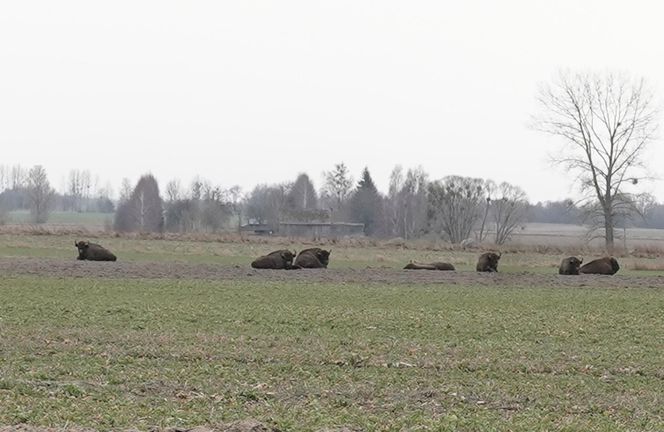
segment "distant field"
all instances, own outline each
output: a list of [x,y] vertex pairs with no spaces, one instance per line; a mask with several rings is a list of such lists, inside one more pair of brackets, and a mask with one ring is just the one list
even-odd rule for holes
[[[532,223],[524,225],[524,229],[516,231],[510,243],[516,245],[544,245],[566,247],[584,247],[588,245],[596,247],[602,247],[604,239],[588,239],[588,229],[584,226],[560,224],[546,224]],[[626,240],[627,248],[631,249],[638,246],[643,247],[653,247],[664,249],[664,230],[656,229],[628,228],[626,232]],[[623,236],[623,230],[616,230],[617,237],[615,241],[617,247],[623,247],[624,243]]]
[[[516,230],[506,247],[531,247],[535,246],[564,248],[568,249],[599,248],[603,246],[603,239],[597,238],[589,238],[587,227],[576,225],[536,223],[529,223]],[[47,223],[39,226],[45,230],[72,229],[78,228],[91,231],[104,231],[113,225],[113,214],[104,213],[52,212]],[[638,247],[652,249],[660,249],[664,253],[664,230],[654,229],[628,228],[625,233],[621,229],[616,230],[616,247],[622,250],[626,245],[628,250]],[[7,223],[11,225],[31,225],[29,212],[24,211],[7,212]],[[486,241],[491,242],[492,235],[490,232]],[[235,221],[230,224],[235,227]],[[622,239],[626,234],[626,241]]]
[[[48,223],[44,226],[77,226],[92,229],[103,229],[108,223],[112,227],[113,217],[113,213],[75,212],[51,212],[49,216]],[[7,213],[7,222],[10,224],[27,224],[31,223],[29,211],[14,211]]]

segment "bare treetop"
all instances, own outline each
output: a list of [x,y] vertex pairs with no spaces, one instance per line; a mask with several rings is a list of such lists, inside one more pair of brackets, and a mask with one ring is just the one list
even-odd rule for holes
[[634,79],[622,74],[561,73],[553,83],[541,85],[537,98],[543,111],[534,118],[533,125],[535,129],[563,138],[567,145],[562,153],[553,160],[578,174],[581,190],[590,190],[601,206],[604,213],[607,250],[613,251],[613,218],[620,201],[617,197],[626,195],[621,189],[626,182],[634,184],[647,176],[643,160],[643,152],[647,145],[654,140],[658,126],[657,117],[659,113],[652,93],[643,79]]

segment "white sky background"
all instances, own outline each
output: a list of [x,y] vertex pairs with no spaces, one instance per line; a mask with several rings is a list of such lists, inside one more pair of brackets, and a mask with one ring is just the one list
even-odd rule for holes
[[[390,171],[399,163],[406,169],[420,165],[435,179],[454,174],[511,182],[524,188],[532,201],[561,199],[578,193],[572,176],[549,164],[547,155],[556,152],[559,141],[526,128],[535,106],[537,83],[549,81],[560,68],[623,71],[648,80],[661,100],[664,95],[664,3],[652,1],[527,0],[495,1],[283,1],[21,1],[0,2],[0,164],[45,165],[54,187],[61,188],[70,169],[88,169],[118,190],[123,176],[135,182],[142,173],[152,172],[163,186],[177,176],[187,185],[196,174],[228,188],[237,183],[248,193],[256,184],[294,180],[299,172],[307,172],[319,188],[323,171],[344,160],[356,179],[366,164],[380,189],[386,192]],[[664,178],[664,147],[661,140],[649,147],[651,172]],[[663,181],[643,186],[664,201]]]

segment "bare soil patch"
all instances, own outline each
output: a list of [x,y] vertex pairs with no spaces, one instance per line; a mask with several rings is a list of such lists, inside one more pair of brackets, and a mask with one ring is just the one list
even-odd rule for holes
[[527,272],[511,273],[479,273],[471,271],[417,271],[370,267],[363,269],[339,268],[295,270],[258,270],[245,266],[236,266],[174,262],[97,262],[44,258],[0,258],[0,275],[5,277],[25,275],[47,277],[150,279],[196,279],[213,281],[218,280],[246,280],[309,283],[370,284],[395,284],[416,285],[433,284],[474,286],[575,287],[664,288],[664,276],[654,276],[650,275],[638,276],[617,274],[612,276],[591,275],[563,276],[556,274],[536,274]]

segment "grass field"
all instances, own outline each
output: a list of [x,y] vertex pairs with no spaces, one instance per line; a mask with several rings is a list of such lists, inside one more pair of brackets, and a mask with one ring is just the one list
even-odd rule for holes
[[[54,211],[49,214],[48,225],[66,225],[86,227],[99,229],[103,228],[106,224],[112,224],[114,215],[110,213],[82,212]],[[31,223],[31,216],[29,211],[11,211],[6,214],[7,222],[11,224],[27,224]]]
[[[546,286],[344,283],[257,280],[117,279],[53,277],[42,275],[0,277],[0,423],[63,427],[84,426],[105,430],[178,426],[214,425],[250,418],[282,431],[336,430],[475,431],[664,431],[664,289],[660,287],[603,288],[599,286],[558,287]],[[246,265],[246,258],[272,245],[181,242],[111,238],[99,240],[125,260]],[[73,260],[76,252],[68,237],[0,235],[0,258],[17,257]],[[333,246],[331,273],[342,266],[397,266],[414,254],[417,259],[433,258],[449,252]],[[547,262],[558,257],[512,255],[508,271],[517,271],[519,265],[530,263],[529,272],[552,271]],[[455,253],[454,260],[470,264],[476,253]]]

